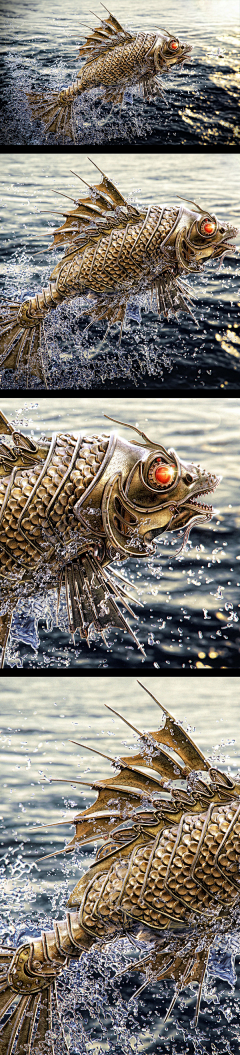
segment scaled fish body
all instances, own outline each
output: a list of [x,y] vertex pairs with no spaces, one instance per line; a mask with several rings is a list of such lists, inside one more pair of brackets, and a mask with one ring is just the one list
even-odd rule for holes
[[[168,1011],[168,1017],[180,990],[194,982],[198,983],[196,1022],[199,1014],[202,988],[210,949],[214,939],[239,916],[240,785],[220,771],[213,768],[184,730],[166,709],[156,701],[164,715],[164,724],[160,729],[143,734],[123,718],[139,736],[139,748],[135,754],[111,760],[117,772],[106,779],[87,785],[98,792],[96,802],[75,816],[76,834],[64,850],[68,853],[90,842],[103,842],[94,863],[77,884],[69,899],[66,920],[52,921],[52,928],[15,950],[8,947],[0,951],[1,977],[0,1018],[10,1011],[1,1032],[1,1055],[21,1055],[26,1049],[29,1055],[38,1050],[39,1041],[44,1052],[45,1033],[52,1028],[52,1006],[56,999],[56,979],[71,958],[80,958],[82,951],[91,947],[97,941],[109,941],[126,935],[152,941],[152,949],[142,961],[136,960],[125,969],[146,971],[145,985],[163,979],[175,979],[175,994]],[[36,1028],[37,1009],[40,1013]]]
[[235,252],[235,247],[227,241],[237,235],[237,229],[219,221],[192,202],[193,209],[183,204],[173,207],[167,204],[139,208],[128,203],[107,177],[103,173],[101,183],[89,188],[89,197],[76,200],[76,208],[64,212],[65,222],[55,232],[51,249],[63,245],[66,252],[51,274],[49,286],[23,303],[2,304],[0,311],[0,365],[30,372],[45,381],[43,357],[44,319],[48,313],[66,300],[79,295],[89,294],[90,300],[89,312],[92,321],[105,318],[109,324],[120,323],[122,329],[129,297],[149,290],[156,293],[158,312],[168,318],[181,310],[192,314],[189,290],[181,283],[182,276],[201,271],[211,259],[222,258],[226,252]]
[[103,636],[105,627],[115,626],[129,631],[137,641],[117,603],[134,614],[129,606],[127,588],[116,580],[117,572],[110,576],[106,568],[115,560],[124,560],[130,556],[145,559],[151,551],[153,539],[167,530],[173,531],[186,526],[186,538],[192,526],[211,519],[213,508],[197,502],[198,496],[213,491],[219,482],[218,478],[196,466],[181,462],[175,452],[153,442],[137,429],[140,439],[129,442],[114,434],[110,435],[53,435],[52,440],[37,445],[19,433],[0,414],[0,431],[6,435],[12,434],[13,446],[0,443],[0,575],[2,600],[0,622],[0,640],[3,662],[13,612],[19,598],[57,586],[59,596],[62,585],[65,589],[70,631],[88,639],[89,626],[93,625]]
[[160,75],[167,72],[171,67],[181,65],[192,50],[190,46],[181,43],[166,31],[160,30],[150,33],[131,33],[125,30],[110,13],[108,18],[101,21],[101,25],[88,36],[84,45],[80,47],[79,58],[86,58],[86,63],[78,75],[77,80],[67,89],[50,94],[32,93],[28,94],[29,103],[34,119],[43,119],[47,134],[55,134],[63,139],[75,139],[73,104],[75,97],[93,88],[102,87],[103,100],[121,104],[126,88],[136,84],[142,85],[146,97],[158,88],[161,92]]

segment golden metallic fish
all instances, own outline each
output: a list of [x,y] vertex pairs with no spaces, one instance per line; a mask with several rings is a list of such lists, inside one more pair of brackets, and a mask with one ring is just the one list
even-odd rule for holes
[[44,367],[44,320],[47,314],[64,302],[77,296],[88,294],[88,303],[84,311],[91,315],[91,320],[107,319],[109,324],[119,323],[121,333],[129,297],[150,291],[156,295],[158,313],[168,319],[182,311],[192,314],[190,292],[182,280],[182,276],[199,273],[210,260],[223,259],[225,253],[235,253],[235,247],[228,242],[239,232],[192,202],[190,207],[185,204],[139,207],[128,203],[109,179],[103,173],[100,184],[89,186],[89,197],[74,201],[75,208],[64,211],[65,222],[55,232],[51,248],[64,246],[65,254],[52,272],[48,287],[23,302],[2,303],[0,307],[0,366],[8,367],[36,375],[46,383]]
[[[213,768],[178,722],[149,692],[163,713],[164,722],[161,728],[147,733],[140,733],[127,718],[122,720],[140,736],[136,754],[110,759],[117,771],[108,778],[87,784],[98,793],[93,805],[77,814],[75,818],[76,834],[62,852],[70,853],[77,848],[95,841],[102,843],[94,863],[76,885],[69,898],[66,919],[51,922],[51,928],[18,948],[2,948],[0,955],[1,973],[0,1009],[2,1018],[9,1013],[1,1032],[1,1055],[11,1055],[15,1043],[16,1055],[38,1051],[38,1043],[44,1044],[45,1031],[52,1029],[52,1007],[56,1008],[56,979],[71,959],[79,959],[83,950],[99,942],[106,942],[128,935],[135,939],[152,940],[152,948],[146,957],[129,964],[127,970],[144,970],[146,984],[164,979],[176,980],[175,994],[168,1010],[168,1017],[180,991],[193,982],[198,982],[195,1022],[199,1015],[202,988],[211,946],[224,923],[229,923],[239,909],[240,891],[239,861],[240,843],[240,785],[218,769]],[[88,783],[70,778],[69,783],[84,785]]]
[[144,97],[149,97],[157,91],[162,94],[161,76],[176,66],[181,66],[192,50],[190,46],[182,43],[167,31],[158,29],[154,32],[133,33],[125,30],[108,11],[109,17],[101,20],[101,24],[88,35],[85,43],[80,47],[79,58],[86,58],[86,62],[78,74],[77,79],[69,88],[48,94],[42,93],[28,93],[28,99],[33,118],[40,119],[44,122],[47,135],[54,134],[63,141],[71,139],[75,142],[75,127],[73,105],[75,97],[94,88],[101,88],[103,101],[121,105],[126,88],[136,85],[142,86]]
[[115,434],[54,434],[51,440],[35,443],[14,429],[0,412],[0,432],[5,436],[12,436],[12,444],[0,442],[0,581],[1,585],[0,638],[3,662],[14,610],[19,600],[57,587],[59,600],[62,586],[65,591],[70,630],[73,636],[78,629],[81,637],[89,640],[89,631],[92,626],[102,635],[107,627],[116,627],[128,631],[141,648],[123,613],[119,608],[119,603],[133,615],[128,603],[129,594],[116,569],[107,572],[108,565],[132,557],[146,559],[153,550],[152,540],[164,532],[186,528],[183,545],[187,539],[192,526],[211,520],[213,507],[198,502],[198,497],[215,490],[220,479],[197,466],[180,461],[174,450],[167,451],[160,443],[153,442],[135,427],[139,439],[129,442]]

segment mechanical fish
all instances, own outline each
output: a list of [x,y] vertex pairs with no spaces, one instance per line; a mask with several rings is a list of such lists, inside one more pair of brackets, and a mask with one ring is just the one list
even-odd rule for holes
[[[127,970],[144,971],[145,981],[135,996],[147,985],[163,979],[175,981],[175,992],[167,1013],[168,1018],[181,990],[193,983],[198,984],[195,1023],[199,1016],[202,989],[210,950],[218,933],[239,915],[240,891],[239,864],[240,840],[240,785],[206,759],[179,722],[146,690],[162,711],[163,725],[155,731],[141,733],[126,717],[122,719],[139,737],[136,754],[109,759],[115,770],[109,778],[87,783],[70,777],[69,783],[86,785],[98,793],[94,804],[77,814],[73,822],[76,829],[74,837],[60,852],[70,853],[86,844],[99,842],[100,846],[93,864],[77,883],[69,898],[66,919],[51,921],[50,928],[16,948],[3,947],[0,952],[0,1013],[3,1023],[1,1034],[1,1055],[20,1055],[24,1052],[47,1051],[45,1033],[54,1053],[54,1038],[51,1034],[53,1011],[55,1036],[58,1011],[57,979],[72,959],[79,959],[83,951],[98,943],[110,942],[129,935],[133,941],[149,940],[153,943],[147,955],[128,964]],[[61,1035],[64,1036],[64,1025],[61,1018]]]
[[121,335],[129,298],[149,291],[156,296],[158,314],[168,319],[182,311],[192,315],[192,297],[182,278],[186,276],[201,272],[209,261],[222,260],[226,252],[234,253],[236,247],[229,242],[239,231],[194,203],[172,205],[168,204],[139,207],[128,203],[107,176],[102,173],[101,183],[88,187],[90,196],[74,200],[74,209],[69,208],[63,213],[64,223],[55,231],[51,250],[64,246],[64,255],[53,269],[48,287],[22,302],[3,302],[0,306],[0,366],[21,372],[32,373],[46,384],[44,360],[44,318],[61,304],[77,296],[87,295],[87,303],[82,314],[89,313],[92,321],[107,319],[109,327],[119,322]]
[[74,98],[94,88],[100,88],[102,92],[102,100],[117,105],[121,105],[126,89],[136,85],[141,86],[145,99],[157,92],[163,95],[162,86],[162,76],[167,74],[170,69],[181,66],[191,52],[192,48],[167,31],[159,29],[151,32],[130,32],[124,29],[113,15],[108,12],[109,17],[102,19],[99,26],[89,33],[84,44],[80,47],[79,58],[86,60],[77,76],[77,80],[68,88],[56,92],[46,93],[28,93],[28,100],[33,119],[43,120],[47,136],[53,133],[64,142],[71,140],[76,141],[76,130],[74,116]]
[[[153,540],[165,532],[185,528],[184,545],[192,527],[212,520],[213,508],[197,499],[215,490],[220,478],[197,466],[181,461],[174,450],[166,450],[161,443],[151,441],[143,432],[132,426],[126,426],[138,434],[138,439],[126,440],[114,433],[92,434],[81,432],[77,435],[60,433],[38,443],[19,433],[0,413],[0,433],[12,438],[12,445],[0,441],[0,572],[1,594],[0,635],[3,662],[13,614],[19,600],[56,588],[60,600],[61,588],[65,592],[70,632],[74,635],[77,630],[88,641],[91,626],[101,635],[109,627],[116,627],[129,632],[142,649],[119,604],[136,618],[129,604],[129,583],[121,580],[118,564],[130,557],[145,559],[154,551]],[[117,567],[107,568],[116,561]]]

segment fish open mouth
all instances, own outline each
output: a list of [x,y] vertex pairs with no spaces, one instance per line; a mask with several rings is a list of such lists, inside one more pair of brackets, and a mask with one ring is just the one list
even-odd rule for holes
[[187,501],[196,508],[200,513],[204,512],[208,513],[212,516],[214,511],[213,506],[198,499],[203,495],[207,495],[214,492],[221,480],[221,477],[212,476],[208,478],[207,485],[199,488],[198,492],[190,497]]
[[177,530],[185,527],[183,540],[179,549],[175,552],[174,556],[181,554],[189,538],[191,529],[204,521],[207,522],[211,520],[214,514],[214,509],[212,504],[201,501],[201,495],[207,495],[215,490],[222,477],[211,476],[203,486],[200,485],[198,490],[193,494],[185,498],[183,502],[176,503],[172,506],[173,516],[173,520],[179,521],[174,527],[173,523],[171,530]]
[[[206,517],[211,518],[213,514],[214,510],[212,505],[199,501],[199,495],[186,498],[184,502],[175,505],[171,507],[172,509],[174,518],[185,516],[187,512],[187,508],[189,507],[196,512],[196,514]],[[189,513],[190,516],[190,510]]]
[[185,45],[181,55],[176,59],[176,65],[179,65],[183,63],[185,59],[189,56],[192,51],[192,46],[188,45]]
[[213,251],[212,258],[216,259],[217,257],[222,256],[227,252],[235,253],[237,248],[236,246],[226,240],[226,239],[235,238],[238,233],[238,228],[230,228],[223,237],[219,244],[218,243]]
[[214,492],[221,480],[221,476],[209,475],[202,484],[196,485],[196,489],[194,493],[186,497],[183,503],[178,503],[179,512],[181,509],[181,505],[185,508],[187,504],[193,506],[202,513],[206,511],[213,514],[213,509],[212,505],[199,500],[203,495],[207,495]]
[[198,501],[199,495],[197,498],[193,497],[189,499],[189,504],[191,505],[201,513],[205,512],[211,515],[212,517],[213,513],[213,506],[210,504],[203,503]]

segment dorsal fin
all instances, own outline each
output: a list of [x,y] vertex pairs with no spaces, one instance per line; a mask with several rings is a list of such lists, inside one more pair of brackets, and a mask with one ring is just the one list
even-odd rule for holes
[[117,46],[131,41],[135,38],[130,32],[125,30],[113,15],[102,4],[101,6],[106,10],[108,17],[100,20],[100,25],[95,27],[87,36],[84,44],[80,46],[79,57],[86,57],[89,63],[95,60],[106,52]]
[[1,410],[0,413],[0,433],[6,435],[12,434],[14,432],[14,428],[6,418],[2,412]]
[[[137,732],[143,743],[142,754],[135,756],[130,760],[136,762],[142,758],[142,765],[146,764],[155,768],[165,776],[164,770],[165,760],[171,763],[173,770],[171,776],[175,779],[177,774],[176,771],[176,762],[174,770],[174,761],[167,755],[156,747],[155,744],[164,743],[174,751],[185,763],[185,770],[181,771],[181,775],[187,775],[191,770],[200,769],[209,769],[209,766],[204,757],[187,734],[178,724],[172,716],[162,706],[162,709],[167,716],[164,728],[159,731],[153,731],[146,733],[142,733],[118,712],[106,704],[105,706],[119,717],[123,721]],[[161,704],[156,700],[155,701],[161,708]]]
[[[64,213],[66,218],[64,222],[54,233],[53,241],[49,248],[52,249],[63,244],[67,246],[65,255],[68,256],[71,251],[92,244],[102,236],[111,232],[113,227],[119,226],[125,228],[127,224],[136,222],[143,214],[138,209],[127,202],[110,179],[92,162],[102,176],[101,182],[93,185],[87,184],[89,196],[77,199],[74,203],[76,207]],[[81,177],[74,173],[80,180]]]
[[[162,708],[167,719],[162,730],[141,733],[132,723],[106,704],[109,710],[118,716],[139,735],[141,742],[141,749],[138,754],[114,759],[104,755],[119,771],[113,775],[103,780],[89,782],[88,786],[98,792],[97,800],[85,810],[75,816],[73,822],[76,826],[76,834],[65,849],[74,849],[76,844],[81,845],[94,839],[103,839],[112,834],[117,841],[117,829],[124,821],[131,820],[136,833],[143,820],[138,819],[137,812],[143,798],[147,824],[163,828],[168,821],[168,817],[176,815],[179,819],[187,806],[198,810],[198,799],[203,806],[208,797],[208,786],[198,780],[194,786],[193,796],[176,787],[176,781],[196,770],[209,770],[209,765],[188,735],[164,707]],[[158,746],[163,742],[173,750],[179,761]],[[160,780],[141,771],[146,768],[155,769],[160,775]],[[56,782],[69,782],[73,784],[86,784],[86,782],[76,779],[60,781],[57,777]],[[161,708],[161,705],[149,690],[139,683]],[[172,789],[164,783],[170,780],[173,784]],[[102,754],[97,749],[90,747],[91,752]],[[87,743],[77,745],[88,748]]]
[[36,443],[31,440],[26,436],[20,432],[14,431],[13,434],[13,439],[17,447],[32,453],[36,453],[38,448]]
[[[104,780],[88,782],[71,779],[70,784],[85,785],[98,792],[98,796],[93,804],[75,816],[72,821],[76,826],[76,834],[67,847],[73,849],[76,844],[81,845],[97,838],[101,839],[108,835],[125,820],[132,819],[133,809],[137,809],[141,804],[143,800],[149,799],[149,805],[152,805],[152,794],[162,790],[162,782],[153,777],[148,776],[122,763],[121,772]],[[56,778],[53,782],[67,783],[67,781]],[[119,768],[121,765],[121,760],[119,760]]]
[[21,469],[25,469],[33,467],[45,458],[49,448],[49,443],[44,446],[39,446],[19,433],[12,432],[12,437],[16,445],[11,447],[0,441],[0,476],[10,473],[14,467]]
[[11,470],[12,466],[20,464],[22,458],[23,467],[31,467],[37,461],[45,457],[49,447],[49,442],[47,441],[40,446],[22,433],[14,429],[14,426],[7,420],[2,411],[0,411],[0,434],[5,435],[12,435],[13,445],[9,446],[3,442],[0,442],[0,464],[3,464],[3,467]]
[[[106,209],[106,205],[110,206],[108,201],[109,197],[114,206],[127,206],[127,203],[121,194],[110,179],[100,169],[92,159],[87,159],[92,163],[102,177],[102,179],[99,184],[93,185],[88,184],[72,170],[72,174],[76,175],[88,188],[90,192],[90,200],[92,200],[101,208]],[[104,189],[105,193],[103,196],[103,190]]]
[[167,745],[171,748],[182,758],[189,770],[205,770],[209,771],[210,766],[203,755],[182,727],[178,724],[174,718],[163,706],[149,690],[139,682],[138,683],[151,697],[161,709],[166,717],[165,726],[159,731],[150,733],[157,742]]
[[[210,800],[226,804],[235,789],[239,793],[239,788],[220,772],[211,769],[207,761],[182,727],[146,687],[139,683],[161,708],[165,716],[165,724],[161,730],[141,733],[133,724],[109,706],[109,710],[116,714],[140,736],[141,745],[139,754],[113,758],[104,754],[104,758],[114,765],[116,772],[106,779],[87,781],[71,778],[53,778],[53,782],[87,786],[97,793],[97,798],[90,806],[76,814],[69,823],[75,824],[75,834],[69,843],[56,853],[67,853],[82,845],[96,841],[103,841],[100,857],[91,868],[91,875],[98,873],[103,857],[110,865],[120,855],[125,856],[135,848],[154,838],[170,824],[180,824],[185,812],[198,813],[208,809]],[[69,902],[70,907],[76,903],[75,899],[84,891],[88,878],[88,872],[74,890]],[[207,784],[195,776],[195,770],[208,770],[211,783]],[[177,759],[158,746],[162,742],[173,751]],[[187,777],[186,790],[179,786],[179,778]],[[146,768],[157,771],[162,779],[157,778],[151,773],[142,772]],[[99,755],[101,751],[89,746],[91,751]],[[77,746],[89,748],[87,743]],[[46,857],[56,856],[52,853]],[[69,822],[65,820],[61,824]]]

